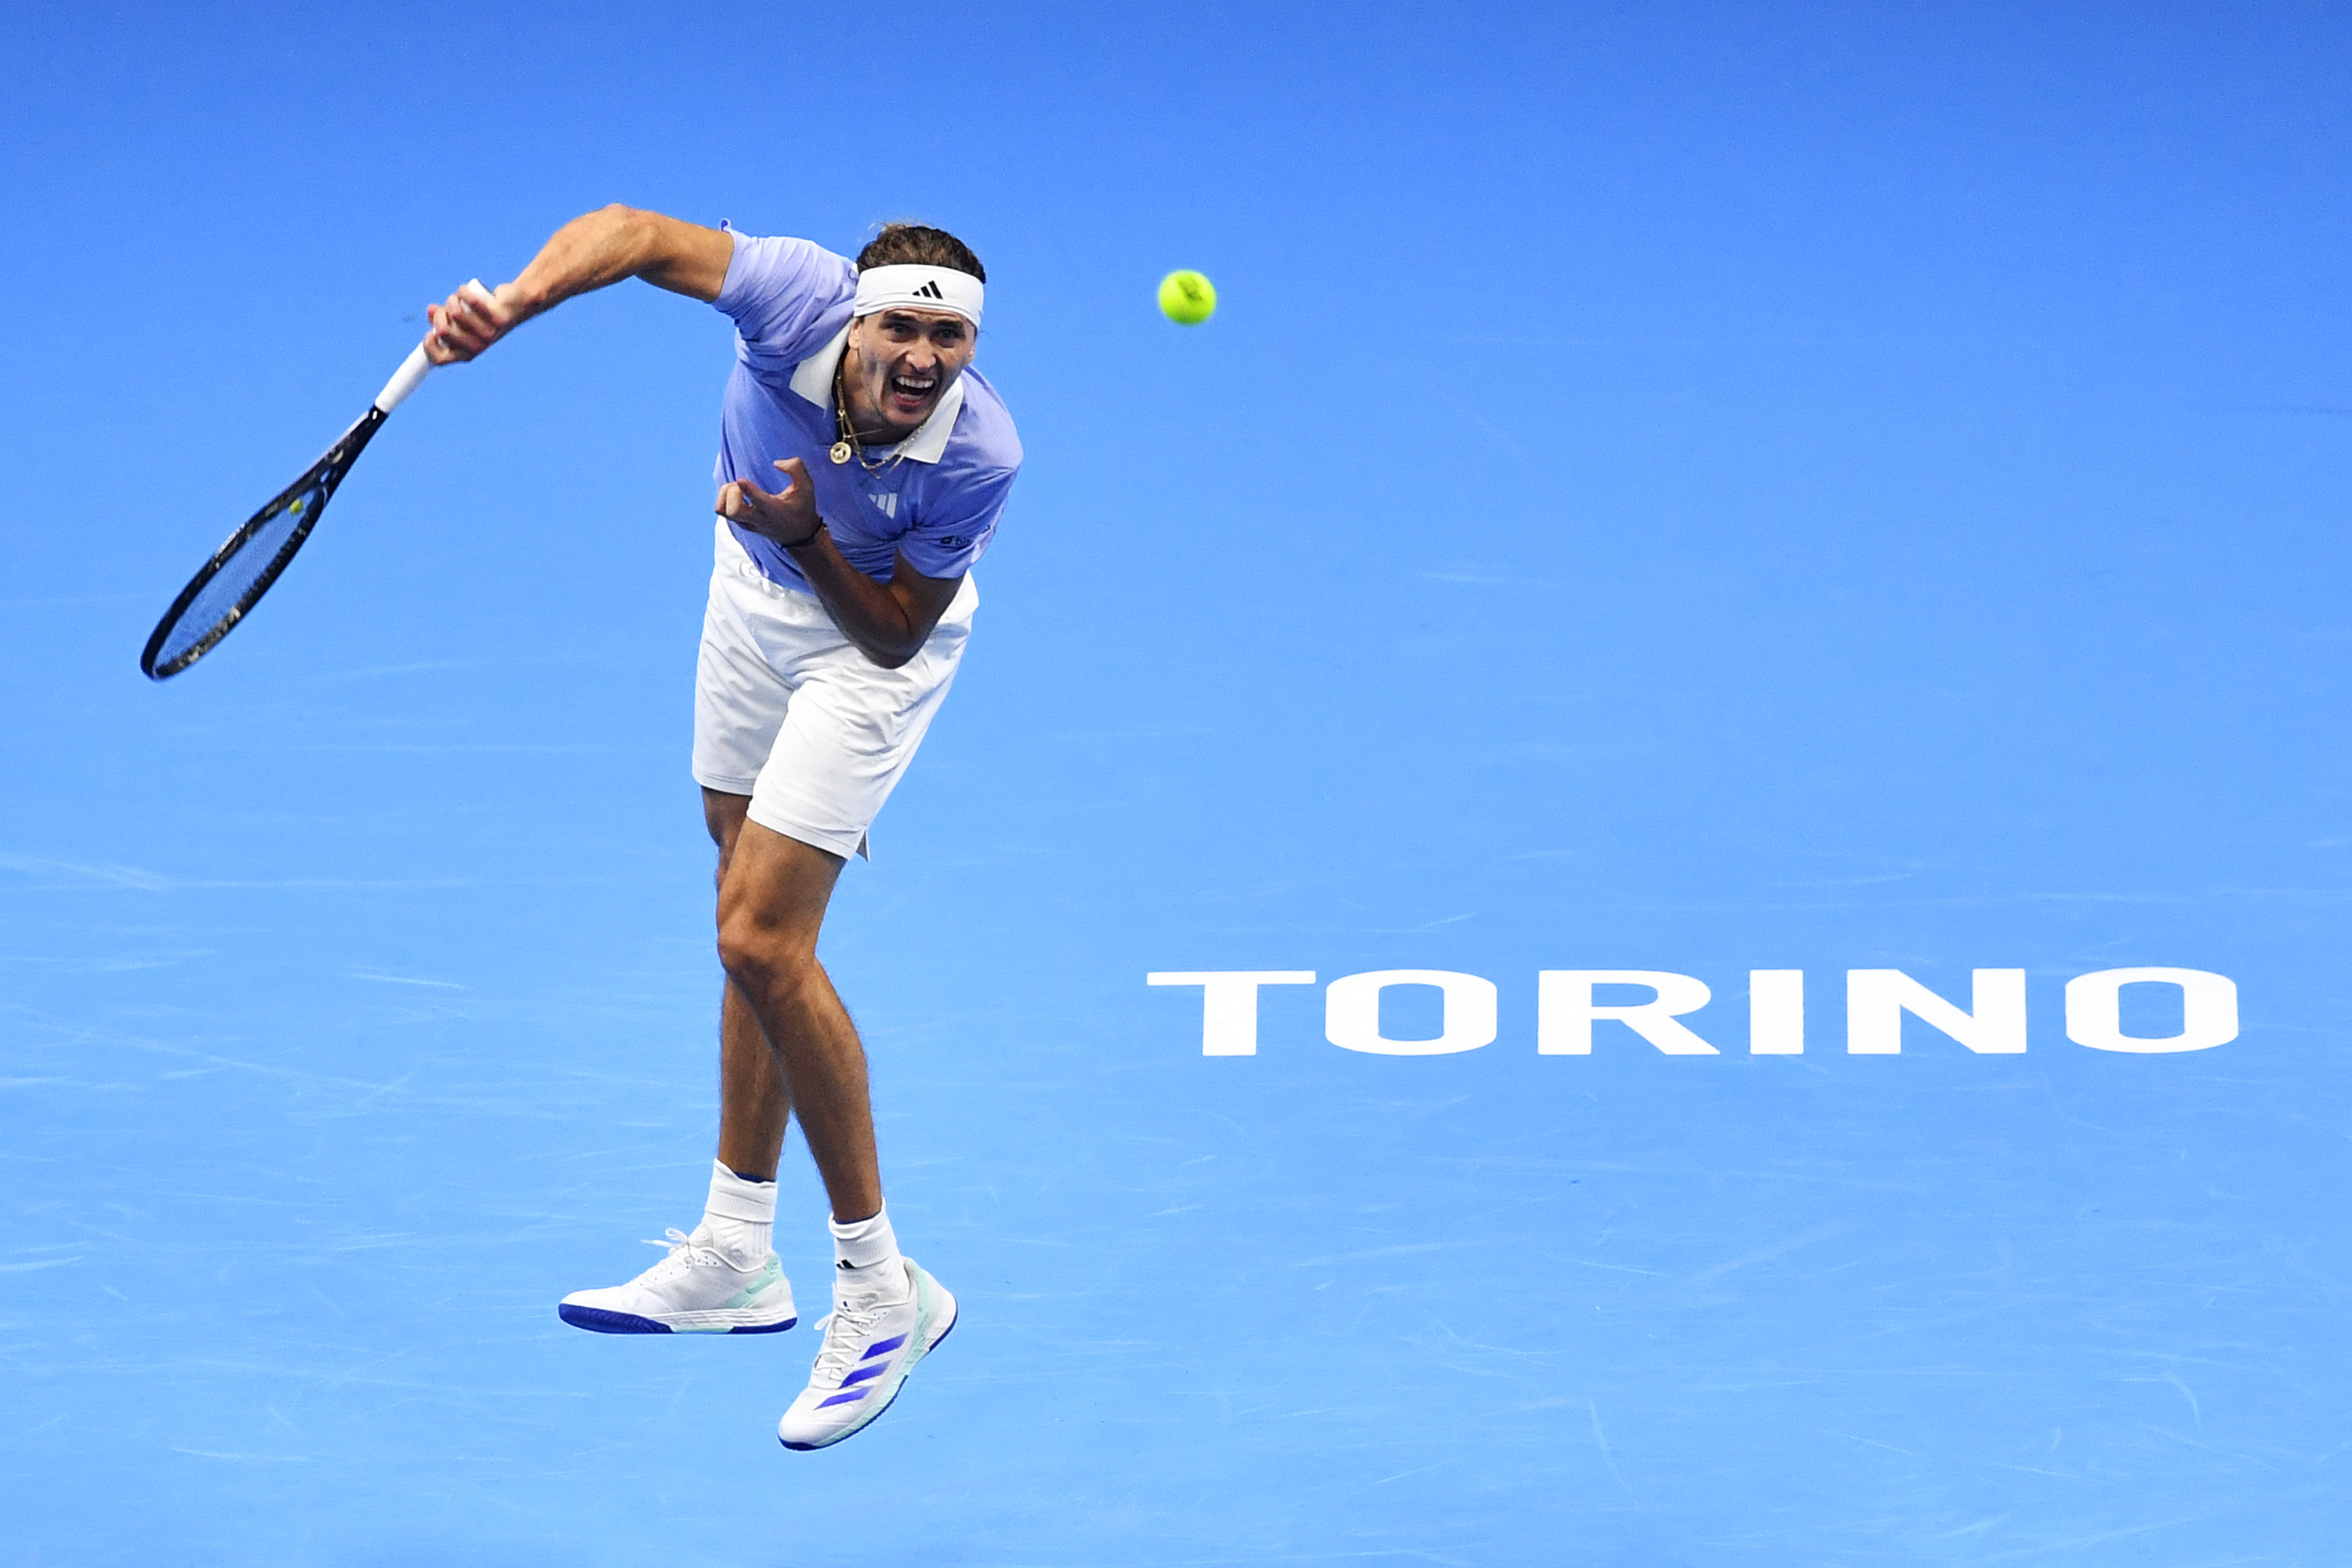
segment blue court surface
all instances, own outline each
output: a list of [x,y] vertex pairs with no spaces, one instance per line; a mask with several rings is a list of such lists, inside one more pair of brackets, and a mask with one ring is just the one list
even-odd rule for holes
[[[0,568],[0,1565],[973,1564],[2299,1565],[2343,1563],[2352,1531],[2352,1008],[2347,494],[2352,492],[2352,22],[2326,5],[1285,7],[6,8],[6,510]],[[562,221],[612,200],[854,250],[874,221],[909,216],[959,231],[991,268],[981,356],[1028,447],[958,689],[840,894],[823,952],[866,1037],[898,1233],[964,1303],[958,1333],[868,1432],[814,1455],[776,1446],[829,1278],[823,1198],[795,1137],[777,1238],[805,1319],[784,1336],[613,1339],[561,1325],[560,1295],[626,1278],[700,1205],[716,1121],[710,855],[686,763],[727,320],[637,284],[575,301],[425,388],[385,428],[284,583],[205,664],[155,687],[134,656],[186,573],[355,415],[459,281],[510,278]],[[1151,302],[1171,268],[1216,280],[1215,319],[1177,328]]]

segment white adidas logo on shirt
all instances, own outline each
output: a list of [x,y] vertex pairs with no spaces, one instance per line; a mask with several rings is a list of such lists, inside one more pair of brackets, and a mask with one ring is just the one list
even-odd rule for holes
[[885,492],[873,495],[869,497],[873,503],[887,516],[895,520],[896,511],[898,497],[895,492]]

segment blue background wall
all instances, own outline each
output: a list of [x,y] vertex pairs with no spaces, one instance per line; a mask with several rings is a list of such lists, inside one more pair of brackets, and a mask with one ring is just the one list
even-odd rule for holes
[[[2347,1449],[2346,742],[2347,23],[2325,5],[816,8],[235,9],[138,5],[0,12],[0,281],[13,305],[0,437],[0,1563],[791,1564],[887,1550],[940,1563],[2313,1563],[2339,1549]],[[840,1450],[789,1456],[770,1436],[814,1340],[605,1340],[562,1329],[551,1302],[650,1261],[635,1238],[693,1221],[714,1123],[707,854],[685,759],[726,320],[635,286],[570,304],[402,410],[277,594],[198,670],[151,688],[133,657],[186,572],[356,413],[457,281],[510,277],[560,222],[613,199],[850,248],[886,216],[955,228],[992,269],[984,366],[1016,410],[1030,455],[958,692],[838,901],[826,956],[868,1036],[899,1233],[965,1300],[965,1325],[882,1424]],[[1148,970],[1392,967],[1478,973],[1502,986],[1501,1037],[1464,1056],[1377,1058],[1325,1045],[1315,990],[1269,991],[1257,1057],[1203,1059],[1196,993],[1146,988]],[[2194,1055],[2101,1055],[2063,1038],[2064,979],[2133,963],[2218,970],[2242,988],[2243,1036]],[[1717,1058],[1673,1058],[1612,1027],[1588,1059],[1534,1054],[1535,973],[1543,967],[1675,969],[1706,979]],[[1836,976],[1873,965],[1963,996],[1972,967],[2029,970],[2032,1049],[1984,1058],[1917,1027],[1899,1058],[1844,1056]],[[1803,1058],[1742,1056],[1747,969],[1806,969],[1817,1011]],[[822,1200],[792,1154],[778,1246],[821,1307]],[[1193,331],[1160,321],[1150,289],[1173,266],[1210,272],[1223,309]],[[1392,1033],[1434,1022],[1393,993]]]

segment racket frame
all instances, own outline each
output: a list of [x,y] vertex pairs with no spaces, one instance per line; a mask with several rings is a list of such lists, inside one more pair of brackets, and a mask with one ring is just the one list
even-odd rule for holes
[[[362,416],[299,478],[258,510],[226,541],[188,583],[159,621],[141,655],[140,668],[149,679],[160,681],[184,670],[216,646],[266,593],[290,563],[352,464],[393,411],[420,385],[434,367],[421,344],[413,350]],[[278,518],[299,496],[317,490],[317,504],[310,506],[258,577],[199,641],[167,661],[158,663],[163,649],[190,605],[264,526]],[[476,279],[464,287],[488,298],[488,290]]]
[[[148,678],[160,681],[185,669],[218,644],[273,584],[310,532],[345,474],[387,416],[381,408],[373,405],[301,476],[247,520],[215,553],[184,588],[154,628],[142,654],[139,667]],[[319,495],[261,574],[231,607],[196,642],[166,662],[157,660],[185,611],[261,529],[274,521],[298,499],[315,489]]]

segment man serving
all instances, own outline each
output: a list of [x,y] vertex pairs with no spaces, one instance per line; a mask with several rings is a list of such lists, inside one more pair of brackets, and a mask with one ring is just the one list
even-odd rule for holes
[[472,284],[430,310],[425,353],[438,364],[473,358],[521,321],[570,298],[633,277],[715,305],[737,323],[737,353],[721,409],[716,558],[698,669],[693,768],[718,855],[718,944],[723,969],[720,1129],[704,1219],[650,1269],[625,1285],[574,1292],[558,1309],[565,1322],[603,1332],[777,1332],[797,1321],[791,1291],[771,1244],[778,1165],[788,1117],[796,1115],[828,1197],[836,1255],[833,1305],[810,1380],[779,1423],[786,1447],[819,1448],[857,1432],[891,1402],[908,1373],[955,1324],[956,1300],[898,1248],[885,1209],[862,1044],[814,952],[835,879],[908,765],[953,679],[978,600],[969,570],[991,542],[1022,457],[1004,404],[971,363],[981,323],[984,268],[965,245],[940,229],[889,224],[852,262],[801,239],[753,237],[615,205],[565,225],[519,277],[491,291]]

